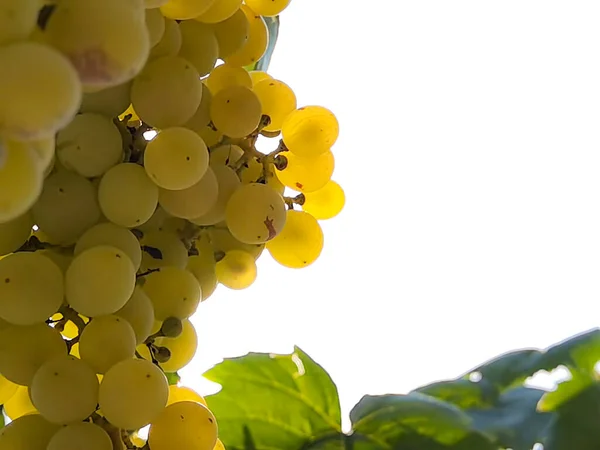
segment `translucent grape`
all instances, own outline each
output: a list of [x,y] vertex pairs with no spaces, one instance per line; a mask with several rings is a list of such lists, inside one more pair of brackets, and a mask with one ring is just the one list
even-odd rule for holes
[[133,233],[128,229],[109,222],[105,222],[96,225],[85,232],[77,242],[74,251],[75,256],[90,248],[100,245],[107,245],[115,247],[123,251],[130,259],[136,271],[139,267],[141,262],[142,256],[139,242]]
[[39,414],[33,414],[21,417],[13,421],[0,431],[0,449],[13,450],[47,450],[47,446],[51,438],[59,428],[57,425],[52,424],[47,421]]
[[136,345],[136,338],[133,328],[128,321],[123,318],[116,315],[108,315],[94,318],[84,329],[81,335],[79,343],[79,350],[82,360],[88,364],[97,373],[104,374],[115,364],[123,360],[133,358]]
[[287,160],[287,165],[285,169],[281,171],[277,170],[276,174],[282,184],[292,189],[306,193],[316,191],[324,187],[330,180],[335,167],[335,162],[334,157],[331,151],[327,151],[315,157],[300,157],[291,152],[286,152],[283,154]]
[[130,81],[95,92],[84,94],[79,112],[86,113],[94,113],[101,114],[107,117],[116,117],[124,113],[129,107],[131,102],[130,97],[130,93],[132,82]]
[[101,246],[94,247],[84,251],[74,258],[66,273],[65,279],[66,291],[66,298],[70,305],[78,312],[88,317],[112,314],[124,306],[133,292],[136,280],[135,268],[127,255],[121,250],[111,246]]
[[108,421],[115,426],[125,429],[138,429],[146,425],[155,419],[165,407],[168,399],[168,382],[161,369],[148,361],[137,359],[133,359],[120,362],[111,368],[105,375],[100,385],[99,398],[100,409]]
[[145,234],[141,241],[142,249],[143,250],[141,267],[142,271],[169,266],[182,269],[186,266],[188,253],[184,244],[175,233],[163,230],[151,231]]
[[32,403],[29,393],[29,388],[26,386],[21,386],[13,384],[17,389],[8,401],[3,406],[4,411],[11,420],[15,420],[23,416],[30,414],[39,414],[39,412]]
[[188,219],[201,216],[210,210],[218,199],[218,191],[219,187],[217,178],[213,169],[209,166],[206,172],[199,182],[187,189],[174,191],[171,190],[161,189],[159,193],[159,203],[168,213],[176,217]]
[[176,56],[181,47],[182,38],[178,23],[174,20],[170,19],[165,19],[165,29],[161,40],[151,49],[150,56],[153,59],[165,56]]
[[185,319],[191,316],[196,310],[202,295],[200,286],[193,274],[185,270],[173,267],[163,267],[159,272],[155,272],[146,276],[146,281],[143,286],[143,290],[152,302],[154,309],[156,319],[162,321],[169,317],[175,317],[181,319]]
[[165,222],[167,218],[171,217],[164,209],[158,206],[152,215],[149,220],[139,226],[134,227],[140,231],[144,234],[151,231],[158,231],[162,227]]
[[87,178],[97,177],[103,174],[109,169],[122,161],[123,155],[121,135],[116,125],[107,117],[94,113],[84,113],[78,115],[62,130],[57,134],[56,153],[61,163],[66,169],[71,170]]
[[251,254],[238,250],[233,250],[226,253],[224,257],[216,265],[216,273],[218,282],[231,289],[238,290],[245,289],[252,285],[256,279],[257,273],[257,269],[255,259]]
[[253,82],[253,86],[257,85],[260,82],[266,79],[273,79],[269,74],[263,71],[258,71],[254,70],[256,71],[250,71],[249,74],[250,75]]
[[262,114],[262,109],[260,101],[254,92],[249,88],[242,86],[230,86],[219,91],[212,99],[210,112],[212,120],[216,128],[224,134],[232,138],[239,138],[247,136],[251,133],[258,127]]
[[311,215],[316,219],[322,220],[331,219],[340,213],[345,204],[345,195],[343,189],[334,181],[329,181],[324,187],[316,191],[303,194],[305,199],[302,205],[302,209]]
[[60,269],[63,274],[65,273],[73,258],[73,256],[68,249],[58,248],[53,249],[48,249],[39,251],[37,252],[47,257],[53,261]]
[[47,137],[33,140],[23,141],[6,140],[4,146],[15,148],[15,151],[26,152],[31,152],[36,157],[41,169],[44,171],[44,177],[48,174],[54,161],[55,154],[56,140],[54,134]]
[[169,1],[167,0],[144,0],[145,7],[146,9],[157,8],[167,3]]
[[202,14],[210,8],[215,1],[216,0],[170,0],[160,8],[162,12],[166,17],[173,19],[182,20],[192,19]]
[[7,137],[24,140],[40,139],[49,136],[68,123],[76,113],[81,101],[82,88],[75,70],[66,58],[55,50],[47,46],[32,42],[19,42],[0,47],[0,65],[3,69],[0,87],[0,97],[3,101],[0,105],[0,133]]
[[198,108],[194,114],[186,123],[184,127],[194,131],[197,133],[204,128],[210,123],[210,105],[212,101],[212,95],[209,89],[204,82],[202,84],[202,96],[200,104]]
[[133,329],[136,339],[136,344],[141,344],[151,334],[151,330],[155,319],[153,305],[149,298],[139,286],[136,286],[133,294],[124,307],[115,313],[115,315],[123,318],[129,322]]
[[218,44],[217,39],[213,30],[210,26],[194,21],[184,21],[179,24],[182,37],[182,42],[179,55],[193,64],[201,76],[207,75],[213,69],[218,58]]
[[226,88],[233,86],[243,86],[248,88],[252,88],[252,80],[247,71],[243,68],[225,63],[213,69],[205,82],[213,95]]
[[59,332],[45,324],[38,324],[26,326],[12,326],[0,331],[0,373],[9,380],[20,385],[29,385],[35,373],[42,364],[56,356],[67,353],[66,344]]
[[0,317],[9,322],[18,325],[31,325],[37,323],[42,323],[59,309],[63,301],[65,290],[62,273],[59,267],[49,258],[38,253],[28,252],[12,253],[0,260]]
[[258,15],[273,17],[278,15],[287,8],[291,1],[292,0],[246,0],[246,4]]
[[217,422],[211,411],[200,403],[184,401],[172,404],[166,408],[153,420],[150,428],[148,442],[152,450],[171,450],[175,448],[201,450],[213,450],[216,443],[218,433]]
[[262,184],[252,183],[241,186],[231,197],[226,207],[226,220],[229,231],[239,241],[250,244],[261,244],[273,239],[284,228],[286,217],[285,204],[282,197],[272,189]]
[[161,40],[163,35],[165,31],[165,18],[157,7],[153,9],[146,9],[145,16],[146,26],[148,30],[149,36],[150,48],[157,44]]
[[224,165],[233,165],[243,156],[244,152],[239,146],[230,144],[226,144],[218,147],[211,150],[210,155],[210,162],[211,166]]
[[221,229],[216,228],[209,230],[208,234],[212,247],[215,252],[221,252],[226,253],[232,250],[241,250],[252,255],[256,260],[262,253],[264,248],[264,244],[248,244],[241,242],[234,237],[228,229]]
[[200,130],[195,130],[202,138],[208,147],[214,146],[221,142],[223,138],[223,133],[217,130],[210,126],[206,126]]
[[221,22],[231,17],[235,12],[239,10],[242,4],[242,0],[216,0],[209,9],[199,16],[194,19],[204,23],[216,23]]
[[254,85],[253,90],[260,100],[262,107],[262,114],[270,116],[271,122],[263,129],[267,131],[279,131],[284,121],[289,114],[296,109],[297,104],[296,97],[292,89],[286,84],[278,80],[270,79],[266,79]]
[[[99,387],[98,380],[94,371],[83,361],[73,356],[67,355],[62,355],[44,363],[34,375],[30,389],[30,395],[33,403],[43,417],[50,422],[63,425],[78,422],[84,420],[96,409]],[[93,320],[90,325],[97,321]]]
[[171,385],[169,388],[169,394],[168,399],[167,406],[176,403],[186,401],[190,401],[200,403],[207,407],[207,404],[204,398],[193,390],[191,388],[183,386]]
[[106,432],[99,426],[88,422],[69,424],[68,426],[62,428],[53,435],[46,450],[78,450],[82,449],[91,450],[113,450],[113,446],[110,438]]
[[31,234],[33,224],[34,226],[33,218],[30,212],[28,212],[8,222],[0,223],[0,256],[6,255],[20,248],[27,240]]
[[339,124],[334,114],[326,108],[319,106],[307,106],[296,110],[290,113],[285,119],[282,125],[282,133],[284,142],[289,150],[299,156],[308,157],[315,157],[321,155],[329,150],[335,143],[339,134]]
[[4,405],[6,410],[6,404],[16,393],[19,386],[4,377],[4,376],[0,375],[0,403]]
[[287,218],[285,226],[279,235],[274,239],[266,244],[266,247],[274,259],[282,265],[291,268],[303,268],[313,263],[320,256],[324,242],[323,232],[317,220],[308,213],[301,211],[289,210],[287,213]]
[[227,19],[221,22],[211,25],[218,43],[219,58],[224,59],[232,55],[244,46],[248,39],[249,27],[249,19],[241,8]]
[[208,150],[203,140],[195,133],[187,128],[175,127],[163,130],[152,140],[147,145],[144,156],[145,169],[150,178],[160,187],[171,190],[180,190],[189,188],[199,182],[206,172],[209,161]]
[[171,372],[175,372],[186,366],[193,358],[196,352],[198,343],[197,334],[193,324],[188,320],[182,320],[183,330],[181,334],[176,338],[160,337],[155,340],[155,345],[159,347],[166,347],[170,352],[170,357],[168,361],[160,363],[160,367],[167,373]]
[[218,184],[218,196],[216,201],[210,209],[206,213],[201,216],[191,220],[194,224],[205,226],[217,224],[225,219],[225,213],[227,204],[230,198],[233,194],[241,185],[241,181],[234,170],[226,166],[213,164],[211,167],[216,177]]
[[42,5],[40,0],[4,0],[0,6],[0,46],[13,41],[24,40],[33,31],[36,26],[39,11]]
[[255,157],[250,157],[246,162],[241,171],[240,176],[243,184],[254,183],[263,176],[263,171],[264,165]]
[[112,168],[104,174],[99,185],[98,196],[100,207],[107,219],[118,225],[129,228],[138,226],[146,222],[153,214],[158,203],[158,188],[147,175],[143,167],[133,163],[123,163]]
[[201,256],[191,256],[188,261],[187,270],[195,276],[201,288],[202,298],[201,300],[204,301],[212,295],[217,286],[216,267],[214,256],[208,258]]
[[245,14],[249,24],[248,31],[248,38],[242,47],[232,54],[223,58],[225,62],[239,66],[244,66],[252,64],[260,60],[267,48],[269,39],[268,36],[268,30],[264,19],[253,11],[246,5],[242,5],[241,10]]

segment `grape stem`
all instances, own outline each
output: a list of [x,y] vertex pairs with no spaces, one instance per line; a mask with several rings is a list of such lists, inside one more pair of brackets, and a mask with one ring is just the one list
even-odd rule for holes
[[146,271],[136,275],[136,279],[142,278],[147,276],[148,275],[156,272],[160,272],[160,268],[153,268],[155,269],[150,269]]
[[39,250],[43,250],[51,248],[56,248],[60,246],[40,241],[37,236],[31,236],[19,249],[14,252],[34,252]]

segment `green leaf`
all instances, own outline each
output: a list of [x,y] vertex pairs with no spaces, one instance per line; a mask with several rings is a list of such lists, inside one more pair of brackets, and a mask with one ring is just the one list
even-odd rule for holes
[[477,407],[482,408],[491,406],[497,396],[496,388],[487,380],[482,380],[479,382],[473,382],[467,379],[457,379],[455,380],[438,382],[418,388],[413,392],[419,392],[440,399],[464,409]]
[[501,391],[509,388],[521,383],[528,377],[534,374],[531,369],[531,360],[542,352],[536,349],[524,349],[503,354],[471,370],[464,375],[465,378],[473,374],[480,374],[483,382],[483,380],[494,385]]
[[165,375],[167,378],[169,386],[178,384],[181,378],[177,372],[172,372],[174,373],[165,373]]
[[246,70],[251,71],[256,70],[267,71],[271,61],[279,35],[280,20],[279,15],[275,17],[263,17],[267,27],[268,33],[268,44],[264,55],[255,63],[245,67]]
[[555,411],[557,409],[563,404],[572,398],[578,395],[583,391],[596,383],[595,379],[589,375],[589,373],[571,369],[572,378],[559,384],[556,390],[545,394],[543,396],[538,403],[537,407],[538,411],[545,412]]
[[341,425],[341,414],[337,389],[327,372],[300,349],[296,347],[294,353],[287,355],[275,355],[259,353],[251,353],[243,357],[227,359],[204,374],[206,378],[222,385],[222,391],[206,398],[208,405],[218,419],[220,436],[228,450],[245,450],[250,442],[256,450],[328,448],[323,446],[328,441],[340,443]]

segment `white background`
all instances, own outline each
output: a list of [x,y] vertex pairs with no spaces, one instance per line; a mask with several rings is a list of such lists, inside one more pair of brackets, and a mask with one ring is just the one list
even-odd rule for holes
[[346,188],[348,206],[339,217],[323,224],[327,244],[317,264],[298,272],[277,266],[266,253],[259,261],[259,280],[248,290],[239,292],[220,287],[195,315],[200,342],[196,359],[183,372],[183,383],[206,393],[210,391],[200,374],[223,358],[249,352],[290,352],[296,343],[330,372],[339,387],[344,415],[366,393],[402,393],[432,381],[454,377],[498,353],[521,347],[543,347],[598,324],[600,280],[600,156],[599,149],[600,95],[600,7],[596,1],[490,1],[294,0],[282,16],[282,29],[270,72],[293,87],[301,105],[320,104],[329,107],[340,119],[342,133],[334,149],[337,164],[334,178]]

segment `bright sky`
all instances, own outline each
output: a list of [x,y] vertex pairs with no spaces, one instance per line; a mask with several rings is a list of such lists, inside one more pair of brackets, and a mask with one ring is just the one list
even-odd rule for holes
[[500,353],[520,347],[543,347],[598,325],[600,254],[600,73],[598,1],[390,1],[294,0],[282,16],[282,30],[269,72],[294,88],[301,105],[319,104],[330,108],[339,118],[342,133],[334,150],[337,165],[334,177],[347,191],[347,207],[339,217],[323,224],[326,245],[319,262],[299,272],[277,266],[266,253],[259,261],[259,280],[247,291],[230,291],[221,286],[195,316],[200,343],[195,361],[183,371],[183,383],[206,392],[199,375],[224,357],[238,356],[250,351],[288,353],[297,344],[330,372],[339,387],[344,415],[364,394],[401,393],[436,380],[451,378]]

